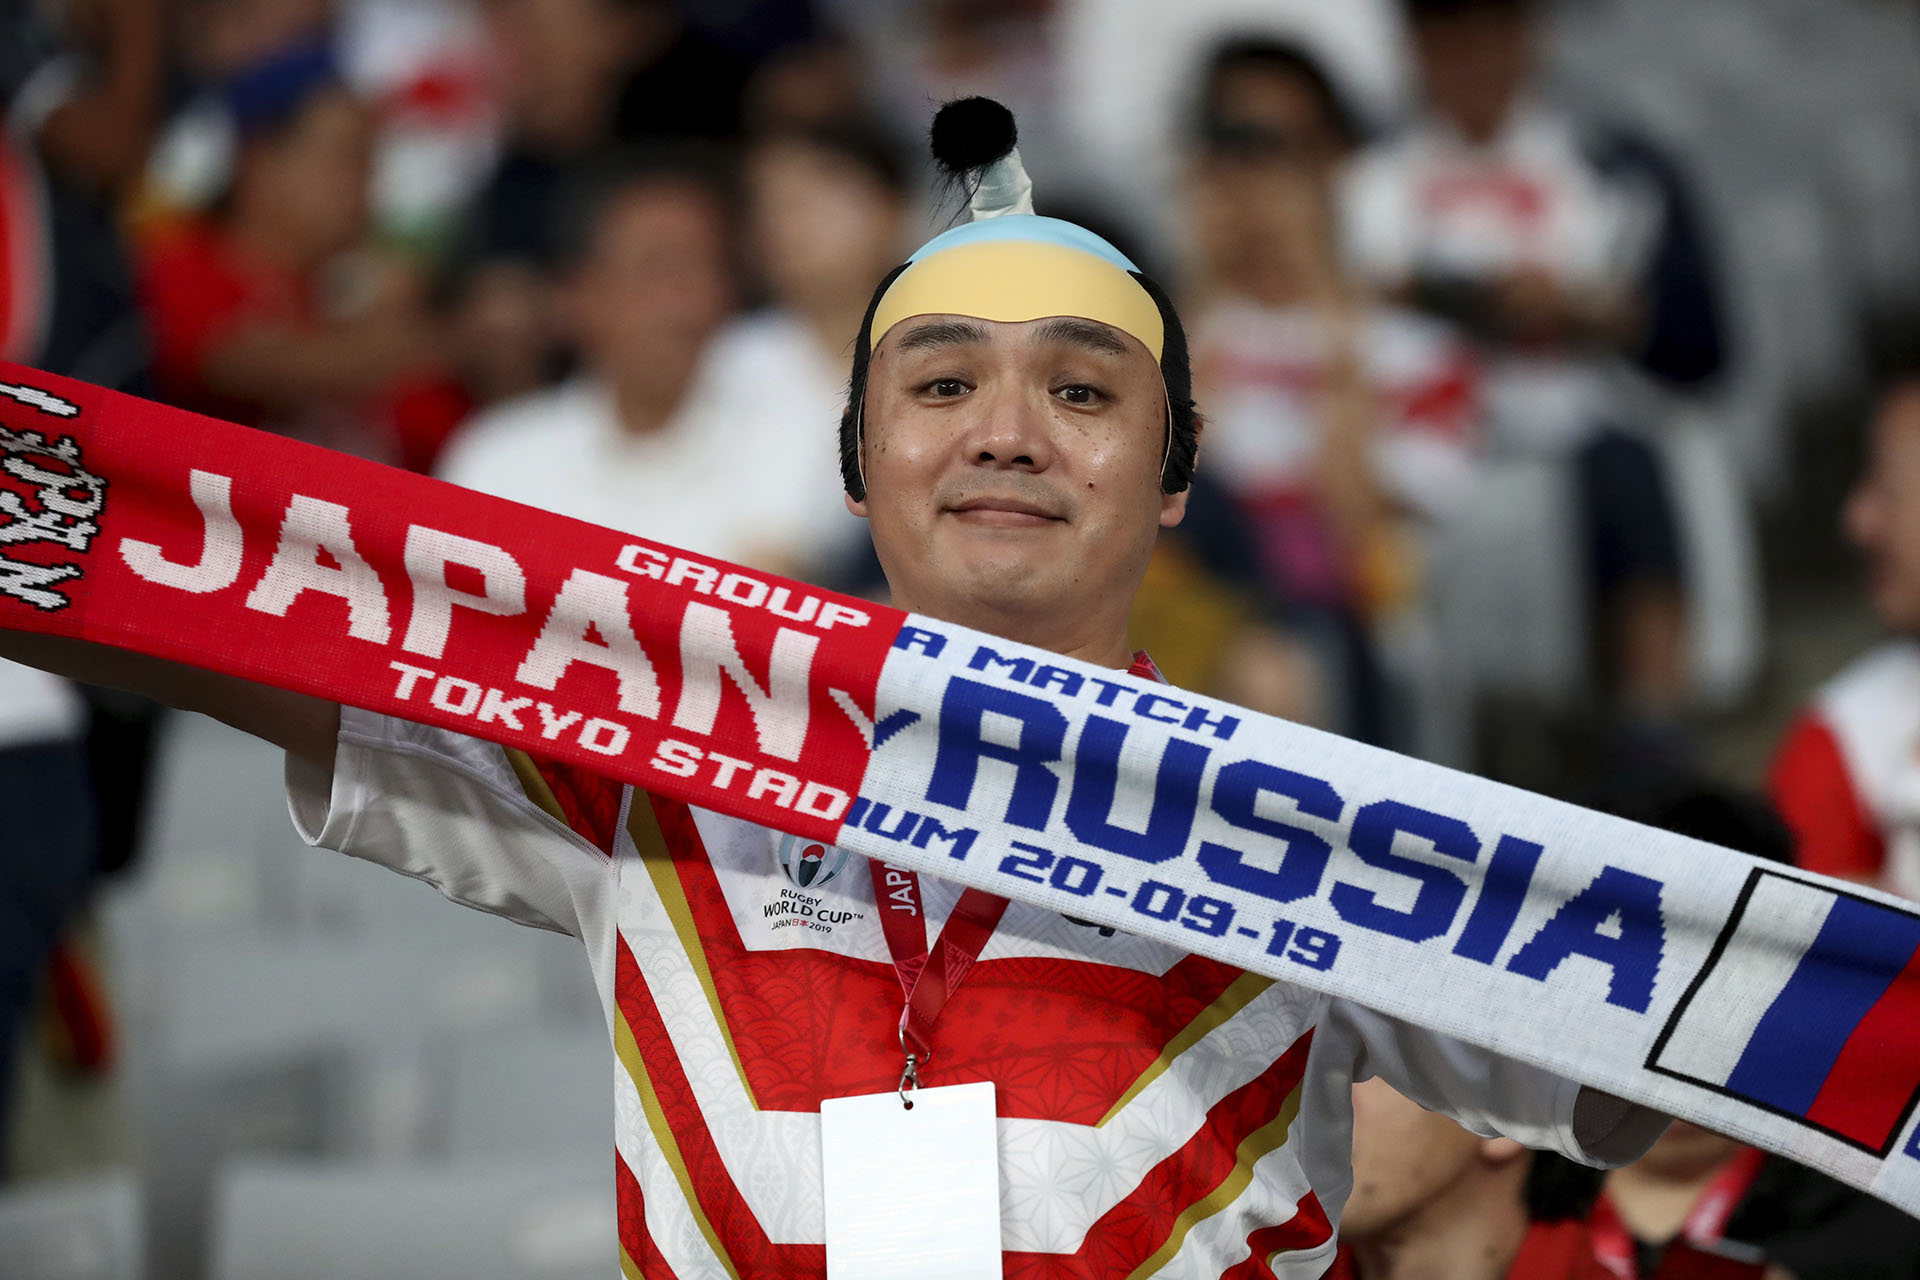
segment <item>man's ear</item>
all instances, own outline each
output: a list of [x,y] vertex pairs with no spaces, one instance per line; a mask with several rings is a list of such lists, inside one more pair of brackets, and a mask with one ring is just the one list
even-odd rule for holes
[[857,500],[843,491],[843,499],[849,512],[858,517],[867,518],[868,514],[867,504],[864,499]]
[[1161,509],[1158,525],[1163,528],[1173,528],[1180,524],[1184,518],[1191,486],[1177,493],[1169,494],[1164,492],[1160,493]]

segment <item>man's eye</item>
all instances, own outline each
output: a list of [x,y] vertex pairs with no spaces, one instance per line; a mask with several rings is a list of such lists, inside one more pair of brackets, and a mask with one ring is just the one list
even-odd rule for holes
[[963,395],[967,389],[967,384],[959,378],[940,378],[931,381],[922,388],[923,393],[939,398],[949,398]]
[[1057,389],[1054,394],[1071,405],[1080,406],[1092,406],[1099,401],[1101,394],[1096,388],[1083,384],[1071,384]]

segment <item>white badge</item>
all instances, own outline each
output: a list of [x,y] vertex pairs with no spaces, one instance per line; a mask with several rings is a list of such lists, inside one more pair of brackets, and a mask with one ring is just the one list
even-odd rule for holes
[[827,1271],[832,1280],[998,1280],[1002,1275],[994,1085],[989,1082],[911,1090],[912,1110],[905,1109],[898,1093],[824,1099],[821,1108]]

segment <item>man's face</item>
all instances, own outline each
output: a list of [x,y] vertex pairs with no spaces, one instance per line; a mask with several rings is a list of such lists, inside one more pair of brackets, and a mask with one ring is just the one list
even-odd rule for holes
[[1905,633],[1920,633],[1920,381],[1909,381],[1884,399],[1875,418],[1867,468],[1843,509],[1843,527],[1848,536],[1866,555],[1869,596],[1876,612],[1888,626]]
[[367,220],[372,151],[372,126],[368,109],[345,89],[329,88],[315,94],[282,131],[247,144],[244,179],[262,194],[283,242],[305,259],[320,260],[347,248],[364,232]]
[[1001,324],[953,315],[923,315],[899,322],[884,336],[870,363],[866,394],[863,458],[868,497],[850,507],[871,522],[873,540],[898,606],[1069,650],[1078,633],[1124,635],[1126,614],[1160,528],[1176,524],[1184,513],[1185,494],[1163,495],[1159,482],[1167,436],[1167,403],[1159,368],[1142,343],[1108,326],[1070,317]]
[[1529,80],[1532,62],[1532,25],[1524,9],[1486,6],[1442,16],[1426,15],[1413,22],[1413,42],[1426,101],[1474,140],[1486,141],[1497,134],[1512,103]]
[[778,301],[790,305],[833,304],[850,295],[864,301],[874,280],[900,260],[902,203],[879,178],[848,157],[801,140],[776,139],[757,146],[747,165],[748,215],[753,253],[760,274]]
[[625,385],[656,381],[663,387],[680,386],[690,377],[702,350],[733,304],[733,292],[728,262],[725,213],[715,196],[689,181],[662,178],[637,182],[611,195],[596,220],[586,253],[573,274],[570,295],[572,330],[586,363],[604,378]]

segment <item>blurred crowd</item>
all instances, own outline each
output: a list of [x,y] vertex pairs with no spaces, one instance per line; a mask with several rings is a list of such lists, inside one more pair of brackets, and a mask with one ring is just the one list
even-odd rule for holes
[[[1703,783],[1702,728],[1743,708],[1764,684],[1768,586],[1832,572],[1841,494],[1864,467],[1844,528],[1871,559],[1870,604],[1896,633],[1920,627],[1920,10],[1889,0],[477,0],[13,0],[0,11],[0,356],[855,593],[885,592],[863,526],[843,504],[834,443],[856,335],[876,282],[965,205],[927,175],[923,132],[939,101],[981,92],[1013,107],[1040,209],[1104,233],[1172,291],[1188,329],[1204,431],[1189,518],[1162,541],[1135,614],[1136,639],[1177,685],[1742,847],[1920,895],[1911,795],[1920,795],[1920,658],[1895,644],[1816,698],[1780,748],[1767,803]],[[101,875],[139,861],[168,730],[140,703],[0,668],[0,790],[9,811],[70,815],[0,839],[61,857],[0,857],[0,1073],[51,1035],[69,1068],[105,1070],[114,1054],[112,1001],[78,917]],[[1769,1264],[1798,1277],[1920,1274],[1916,1226],[1702,1132],[1677,1134],[1601,1201],[1609,1275],[1667,1275],[1662,1251],[1762,1258],[1721,1244],[1868,1231],[1878,1251],[1782,1247]],[[1361,1109],[1396,1171],[1349,1213],[1353,1275],[1388,1277],[1425,1222],[1525,1224],[1543,1177],[1516,1153],[1381,1104]],[[1551,1185],[1552,1218],[1585,1219],[1598,1189]],[[1731,1201],[1707,1227],[1695,1210],[1707,1188]]]

